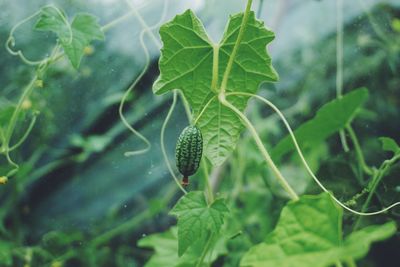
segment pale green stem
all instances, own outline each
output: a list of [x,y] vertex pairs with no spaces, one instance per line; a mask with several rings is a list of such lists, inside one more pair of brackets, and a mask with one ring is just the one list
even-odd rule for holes
[[[151,30],[148,30],[149,28],[147,24],[134,5],[131,0],[125,0],[125,1],[130,7],[132,11],[135,15],[142,27],[147,30],[149,36],[152,40],[156,46],[160,47],[161,45],[159,41],[156,37],[152,32]],[[157,28],[163,21],[166,15],[166,9],[168,5],[168,0],[166,0],[164,5],[163,16],[162,14],[160,21],[156,24]],[[151,28],[155,29],[155,27],[153,27]]]
[[342,263],[339,261],[338,260],[335,264],[336,267],[343,267]]
[[31,132],[36,122],[37,118],[37,114],[35,114],[31,121],[31,122],[28,128],[25,132],[24,134],[16,144],[11,147],[10,147],[8,151],[10,152],[14,150],[23,144],[26,139],[27,139]]
[[225,93],[226,90],[229,77],[236,55],[239,49],[240,44],[244,34],[250,12],[252,1],[253,0],[248,0],[247,3],[246,7],[237,38],[232,52],[229,58],[229,60],[223,76],[223,77],[220,90],[221,93]]
[[196,267],[200,267],[203,266],[203,263],[206,256],[212,244],[213,234],[210,234],[210,235],[205,246],[203,250],[200,258],[196,265]]
[[[387,172],[396,161],[400,159],[400,154],[396,156],[389,160],[385,160],[381,165],[380,168],[376,171],[374,176],[373,176],[371,184],[372,184],[371,188],[369,188],[369,192],[366,200],[363,205],[361,209],[361,211],[365,211],[368,207],[369,206],[373,196],[380,182]],[[358,227],[360,223],[361,218],[358,218],[354,225],[354,229],[355,231]],[[396,204],[400,204],[400,202],[398,202],[392,205],[392,206]]]
[[[15,46],[15,42],[14,33],[20,26],[33,18],[37,16],[41,13],[41,9],[33,14],[14,25],[14,26],[11,30],[8,38],[6,42],[6,50],[12,55],[20,57],[20,58],[25,64],[33,66],[44,64],[47,62],[49,62],[50,58],[53,58],[53,54],[49,57],[47,57],[41,60],[33,61],[26,58],[21,50],[14,51],[11,47]],[[69,38],[68,43],[71,43],[73,38],[72,34],[72,30],[70,25],[67,19],[61,11],[53,5],[48,5],[42,8],[46,7],[54,9],[59,15],[62,19],[69,32]]]
[[225,95],[221,93],[219,96],[220,103],[230,109],[238,115],[252,135],[256,143],[258,148],[262,154],[265,160],[283,188],[294,201],[300,199],[296,193],[288,183],[279,170],[271,158],[269,154],[265,148],[256,130],[252,124],[243,113],[225,99]]
[[213,58],[212,75],[211,90],[212,90],[216,93],[218,93],[218,77],[219,59],[219,45],[215,44],[213,46]]
[[364,172],[369,175],[371,175],[373,174],[373,170],[366,164],[364,156],[360,145],[358,140],[357,136],[354,131],[350,124],[346,127],[346,128],[353,143],[354,148],[356,152],[357,157],[359,162],[359,164]]
[[185,195],[187,192],[183,187],[179,181],[179,180],[175,174],[169,161],[167,152],[166,152],[164,136],[165,138],[165,130],[176,105],[177,97],[177,93],[175,90],[173,93],[173,101],[170,107],[161,129],[160,139],[160,143],[162,152],[164,159],[169,171],[175,182],[180,189]]
[[[128,232],[132,230],[137,228],[139,225],[143,224],[143,221],[150,219],[153,214],[150,209],[146,209],[135,215],[131,218],[125,222],[96,237],[89,242],[89,245],[96,247],[105,244],[113,238],[117,236]],[[175,196],[176,192],[176,187],[169,187],[167,191],[164,193],[164,197],[161,199],[163,204],[164,205],[168,204],[171,199]]]
[[[336,90],[337,98],[342,98],[343,90],[343,0],[336,0],[336,12],[337,16],[336,21],[337,32],[336,39]],[[340,130],[339,133],[342,146],[345,152],[349,152],[349,149],[344,130]]]
[[346,262],[347,266],[352,267],[357,267],[356,263],[353,259],[350,259],[346,260]]
[[101,30],[104,32],[108,31],[108,30],[129,18],[134,15],[135,15],[136,12],[133,10],[131,10],[131,11],[109,22],[101,27]]
[[196,125],[198,121],[206,110],[207,110],[208,106],[210,105],[212,101],[217,99],[215,94],[211,99],[210,97],[210,99],[203,108],[194,121],[193,124]]
[[[210,181],[209,176],[209,172],[206,164],[207,164],[203,156],[201,164],[201,167],[203,171],[204,175],[204,180],[207,191],[208,197],[209,202],[212,203],[214,199],[213,190]],[[191,114],[190,106],[183,94],[184,93],[180,92],[181,99],[183,103],[186,115],[190,123],[191,122],[193,121],[192,112]],[[193,122],[194,126],[197,122],[197,119]],[[210,100],[206,106],[208,106],[211,101],[211,98]],[[196,117],[199,118],[200,116]]]
[[144,153],[150,150],[151,144],[147,138],[145,137],[131,126],[125,117],[123,113],[123,109],[126,101],[128,97],[131,93],[139,81],[146,73],[150,65],[150,55],[148,50],[144,42],[144,36],[146,33],[152,38],[156,45],[159,45],[159,43],[152,32],[153,29],[158,28],[160,24],[161,24],[165,17],[167,4],[165,4],[163,14],[160,19],[158,23],[151,27],[148,26],[130,1],[126,0],[126,1],[130,6],[135,15],[143,27],[143,29],[140,34],[140,43],[144,52],[146,64],[139,75],[124,94],[119,106],[119,114],[120,118],[123,123],[132,133],[138,137],[145,143],[146,147],[142,149],[138,150],[131,151],[125,152],[125,156],[132,156]]
[[152,214],[149,209],[146,210],[136,215],[127,221],[120,225],[104,233],[93,239],[90,243],[91,246],[97,247],[106,243],[113,238],[121,234],[126,233],[143,223],[143,221],[150,218]]
[[16,126],[17,121],[21,111],[22,111],[22,106],[25,100],[28,99],[34,88],[35,83],[38,78],[36,74],[32,79],[30,83],[26,86],[21,96],[13,113],[7,128],[5,136],[5,142],[3,145],[5,149],[5,151],[9,151],[9,148],[10,140],[12,136]]
[[[333,200],[346,210],[352,213],[362,216],[368,216],[377,215],[385,212],[391,209],[396,206],[400,205],[400,202],[397,202],[385,208],[375,212],[368,212],[370,213],[356,211],[350,208],[345,205],[340,201],[330,192],[326,188],[319,180],[315,175],[308,164],[299,146],[295,136],[289,124],[284,116],[280,110],[272,103],[266,99],[260,96],[253,94],[241,92],[234,92],[226,94],[227,96],[232,95],[240,95],[254,97],[260,100],[272,108],[279,116],[283,122],[288,131],[291,138],[298,154],[304,166],[309,174],[323,191],[329,194]],[[398,159],[393,158],[390,160],[384,162],[389,162],[391,163]],[[400,154],[399,157],[400,159]]]
[[209,203],[213,203],[214,199],[213,190],[210,181],[209,173],[206,160],[205,160],[203,156],[201,164],[204,174],[204,181],[207,189],[208,195],[208,199]]

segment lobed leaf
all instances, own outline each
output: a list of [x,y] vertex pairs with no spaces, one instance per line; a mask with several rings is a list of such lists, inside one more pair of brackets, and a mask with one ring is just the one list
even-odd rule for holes
[[178,220],[178,238],[179,242],[178,251],[179,256],[183,255],[188,248],[194,243],[200,239],[205,238],[209,233],[213,234],[218,233],[224,221],[224,217],[229,211],[223,199],[216,199],[213,203],[209,204],[206,201],[204,193],[200,191],[193,191],[185,195],[181,198],[170,212],[170,214],[177,216]]
[[97,21],[97,17],[92,15],[83,13],[76,15],[71,24],[70,24],[62,11],[55,7],[51,6],[46,7],[42,8],[39,18],[35,25],[35,30],[46,31],[51,31],[57,34],[60,40],[60,43],[72,65],[76,69],[78,69],[83,56],[85,47],[89,45],[94,40],[104,40],[104,34],[100,26]]
[[317,196],[302,196],[299,201],[291,202],[283,209],[275,230],[267,236],[264,243],[256,245],[247,252],[242,259],[240,266],[247,267],[271,267],[275,266],[286,267],[296,266],[297,267],[310,267],[308,266],[321,267],[330,266],[339,261],[343,261],[347,259],[359,259],[366,255],[370,247],[371,243],[385,239],[396,233],[396,224],[391,222],[378,226],[370,226],[358,231],[352,233],[347,239],[343,241],[342,236],[342,209],[336,204],[326,192]]
[[62,41],[68,42],[71,37],[72,32],[70,31],[69,24],[63,11],[53,6],[47,6],[42,8],[40,12],[40,16],[35,25],[34,29],[41,31],[50,31],[55,33],[60,39]]
[[72,42],[61,42],[65,52],[74,68],[78,69],[83,56],[85,47],[89,45],[93,40],[104,40],[104,34],[100,26],[97,21],[97,17],[89,14],[78,14],[74,19],[71,26],[73,35]]
[[[341,99],[336,99],[326,104],[320,108],[314,118],[304,123],[295,130],[294,134],[302,150],[306,148],[319,146],[318,145],[332,135],[342,129],[349,123],[350,123],[359,109],[366,101],[369,95],[366,88],[361,88],[344,95]],[[291,137],[288,135],[277,144],[271,152],[272,156],[275,160],[279,160],[286,154],[294,150],[295,149]]]
[[395,156],[396,155],[400,153],[400,148],[396,141],[394,139],[386,137],[380,137],[379,140],[381,141],[382,145],[382,149],[385,151],[393,152]]
[[[243,17],[243,13],[231,16],[223,37],[218,45],[212,43],[201,22],[192,11],[188,10],[160,28],[160,33],[163,44],[159,65],[160,69],[160,75],[153,87],[154,94],[162,94],[175,89],[180,89],[192,108],[194,117],[198,116],[210,100],[211,101],[197,123],[203,134],[205,155],[213,165],[221,165],[235,147],[240,134],[244,127],[234,112],[219,103],[217,97],[225,69],[237,38]],[[245,29],[244,34],[227,83],[227,92],[239,92],[256,93],[260,83],[264,81],[276,81],[278,76],[271,64],[271,60],[266,50],[266,45],[274,39],[274,34],[265,28],[263,22],[256,20],[255,15],[251,12]],[[247,104],[248,97],[238,96],[230,96],[229,101],[243,112]]]
[[[196,266],[196,264],[199,260],[203,251],[206,240],[200,240],[190,248],[188,250],[185,254],[179,257],[176,252],[178,248],[178,232],[176,227],[171,227],[168,231],[147,236],[138,241],[138,246],[144,248],[149,248],[154,249],[154,253],[144,266],[147,267],[157,267],[161,266],[166,267],[187,267]],[[209,266],[218,256],[227,252],[224,239],[218,239],[214,247],[214,249],[207,254],[201,267]]]

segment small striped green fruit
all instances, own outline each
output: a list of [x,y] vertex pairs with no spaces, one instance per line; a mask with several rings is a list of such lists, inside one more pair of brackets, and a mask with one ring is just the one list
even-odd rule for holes
[[176,164],[178,169],[183,176],[183,185],[188,185],[188,177],[192,175],[196,172],[199,167],[202,155],[203,147],[203,140],[201,132],[199,128],[195,126],[188,126],[183,130],[178,139],[176,146],[176,154],[175,152],[176,160]]

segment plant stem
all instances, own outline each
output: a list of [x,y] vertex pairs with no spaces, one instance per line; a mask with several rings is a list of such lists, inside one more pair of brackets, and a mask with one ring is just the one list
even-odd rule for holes
[[269,154],[265,148],[256,130],[252,124],[245,115],[234,106],[225,99],[225,95],[221,92],[219,96],[220,103],[230,109],[238,115],[252,135],[257,145],[265,160],[277,178],[279,182],[283,188],[288,194],[292,200],[298,200],[299,198],[296,193],[288,183],[271,158]]
[[343,267],[342,263],[339,261],[338,260],[335,264],[336,267]]
[[201,163],[204,174],[204,180],[208,195],[208,200],[210,204],[214,201],[213,189],[211,185],[210,180],[209,173],[206,160],[203,157]]
[[183,188],[183,187],[179,181],[173,170],[169,160],[168,157],[165,146],[165,139],[164,141],[165,134],[165,130],[169,121],[173,111],[176,105],[177,97],[177,91],[173,91],[173,101],[170,107],[166,117],[164,120],[161,130],[160,137],[160,143],[163,156],[168,169],[175,182],[181,191],[185,194],[188,192]]
[[[149,27],[140,14],[137,9],[130,0],[125,0],[126,2],[130,7],[135,16],[139,21],[139,22],[148,34],[149,36],[157,47],[160,48],[161,45],[159,40],[156,37]],[[161,19],[156,25],[162,24],[161,23],[162,21],[165,16],[167,5],[167,3],[166,2],[164,7],[163,14],[161,17]]]
[[[385,160],[381,165],[380,167],[373,177],[371,183],[371,188],[369,188],[369,192],[366,200],[363,205],[361,209],[361,212],[365,212],[365,211],[368,207],[369,206],[373,196],[380,182],[387,172],[396,161],[400,159],[400,154],[396,156],[395,156],[389,160]],[[361,221],[361,217],[359,217],[355,223],[353,228],[354,230],[358,229],[359,226]]]
[[366,164],[364,156],[360,145],[358,140],[357,136],[354,131],[350,124],[346,126],[346,130],[347,130],[353,143],[354,148],[356,152],[357,157],[361,168],[366,174],[371,175],[373,174],[373,170]]
[[220,92],[225,93],[227,86],[228,80],[233,64],[235,58],[239,48],[241,41],[243,37],[249,15],[252,2],[252,0],[248,0],[244,14],[236,41],[228,62],[227,66],[224,73],[221,85]]
[[[337,98],[341,98],[343,91],[343,0],[336,0],[336,16],[337,14],[336,23],[336,28],[337,32],[336,39],[336,90]],[[340,130],[339,134],[343,149],[347,153],[349,149],[344,130]]]
[[264,2],[264,0],[260,0],[257,12],[257,16],[259,19],[261,15]]
[[39,78],[36,74],[31,80],[30,82],[25,88],[21,96],[13,113],[7,128],[5,136],[5,141],[3,145],[3,149],[6,151],[9,151],[9,148],[10,140],[12,136],[15,129],[18,118],[22,110],[22,106],[25,100],[29,97],[33,90],[35,86],[34,87],[36,80]]
[[[329,194],[333,200],[343,208],[351,213],[356,214],[362,216],[368,216],[377,215],[385,212],[391,209],[396,206],[400,205],[400,202],[393,203],[393,204],[378,211],[372,212],[359,212],[354,210],[350,208],[344,204],[333,195],[319,180],[313,172],[307,162],[302,152],[294,134],[290,126],[285,117],[279,109],[272,103],[266,99],[260,96],[253,94],[242,92],[233,92],[226,94],[227,96],[232,95],[240,95],[254,97],[258,99],[266,104],[272,108],[279,116],[283,122],[288,131],[291,138],[298,154],[304,166],[309,174],[323,191]],[[384,162],[384,164],[393,164],[399,157],[400,159],[400,154],[390,160]]]
[[139,225],[145,220],[150,218],[152,214],[149,209],[146,209],[146,210],[138,214],[122,224],[104,233],[93,239],[90,243],[92,246],[97,247],[107,242],[116,236],[121,235],[119,234],[125,233],[135,228]]
[[346,264],[350,267],[357,267],[356,262],[352,259],[348,259],[347,261],[346,259]]
[[26,130],[24,134],[17,143],[10,147],[8,151],[10,152],[14,150],[24,143],[26,139],[27,139],[31,132],[36,122],[37,116],[37,114],[34,114],[34,116],[29,125],[27,130]]
[[129,18],[136,13],[134,12],[136,11],[132,10],[131,11],[109,22],[101,27],[101,30],[104,32],[108,31],[110,29],[120,23]]
[[201,255],[200,259],[196,265],[196,267],[201,267],[203,264],[205,257],[207,254],[208,250],[209,250],[212,243],[213,235],[214,234],[210,234],[210,235],[205,246]]

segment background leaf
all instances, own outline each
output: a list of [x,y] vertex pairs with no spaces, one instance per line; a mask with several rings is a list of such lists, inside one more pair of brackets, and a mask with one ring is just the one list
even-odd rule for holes
[[177,203],[171,211],[170,214],[178,216],[178,234],[179,244],[178,253],[180,257],[187,249],[189,247],[198,240],[206,237],[209,232],[212,234],[218,233],[224,221],[224,217],[229,211],[223,199],[216,199],[212,204],[207,204],[204,193],[200,191],[193,191],[183,196]]
[[71,38],[71,33],[69,29],[69,23],[66,19],[64,12],[57,8],[53,6],[47,6],[41,9],[40,16],[34,27],[36,30],[45,31],[51,31],[57,34],[61,41],[69,42],[67,41]]
[[99,24],[96,17],[89,14],[78,14],[74,19],[71,26],[73,35],[72,42],[62,42],[62,45],[65,51],[65,52],[74,68],[78,70],[84,52],[84,48],[89,45],[91,41],[96,40],[104,40],[104,35]]
[[97,17],[87,14],[82,13],[75,16],[71,24],[68,22],[66,17],[62,11],[55,7],[51,6],[42,8],[40,17],[35,25],[35,30],[48,31],[56,33],[65,52],[72,65],[76,69],[78,69],[84,53],[84,48],[89,45],[92,40],[104,40],[104,34],[100,26],[97,21],[98,21]]
[[[153,87],[153,91],[158,95],[174,89],[181,89],[192,108],[195,117],[202,111],[210,99],[214,98],[199,120],[197,125],[201,128],[204,140],[205,156],[215,165],[221,165],[235,147],[240,134],[243,129],[241,122],[234,112],[220,104],[216,97],[218,93],[223,74],[237,38],[243,17],[243,13],[231,16],[223,37],[217,48],[218,54],[213,50],[213,45],[207,35],[201,22],[189,9],[161,27],[160,34],[165,47],[161,50],[160,67],[160,75]],[[274,34],[265,28],[263,22],[257,20],[251,11],[243,37],[228,80],[227,92],[239,92],[256,93],[259,85],[262,81],[276,81],[278,76],[271,64],[271,60],[266,50],[266,45],[274,39]],[[243,112],[247,104],[248,97],[231,96],[228,100]],[[213,61],[214,55],[218,55],[218,77],[213,77]],[[211,87],[213,79],[218,78],[215,89]]]
[[[365,103],[368,98],[368,92],[366,88],[360,88],[345,95],[340,99],[336,99],[322,106],[317,112],[316,116],[312,119],[304,123],[295,130],[294,133],[301,149],[317,146],[327,138],[345,127],[354,117],[359,108]],[[295,149],[291,137],[288,135],[280,141],[271,152],[272,156],[275,160],[279,160],[287,153]]]
[[[143,238],[138,241],[138,246],[144,248],[151,248],[155,250],[154,254],[145,265],[145,267],[157,267],[161,266],[168,267],[193,267],[199,260],[203,250],[204,244],[207,240],[198,240],[201,242],[196,242],[185,254],[180,257],[176,254],[178,247],[178,235],[177,227],[171,227],[168,231],[151,235]],[[220,238],[216,243],[213,250],[208,253],[204,259],[203,266],[207,266],[219,256],[227,252],[224,239]]]
[[379,139],[382,143],[382,149],[386,151],[393,152],[396,156],[399,152],[400,154],[400,148],[396,141],[391,138],[385,137],[380,137]]
[[380,226],[371,226],[352,233],[343,243],[342,238],[342,209],[336,205],[327,193],[323,193],[317,196],[302,196],[299,201],[291,202],[283,209],[275,230],[267,236],[265,242],[257,245],[252,248],[246,253],[241,262],[241,266],[265,267],[274,266],[288,267],[292,266],[301,267],[313,266],[318,267],[330,266],[336,262],[351,258],[356,259],[363,257],[367,253],[372,242],[383,240],[389,237],[395,233],[396,229],[395,223],[390,222]]

